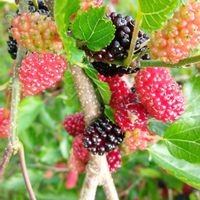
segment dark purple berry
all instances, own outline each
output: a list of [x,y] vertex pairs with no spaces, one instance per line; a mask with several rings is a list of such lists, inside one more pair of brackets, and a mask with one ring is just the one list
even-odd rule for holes
[[[125,59],[128,55],[128,52],[130,47],[132,36],[133,30],[134,32],[135,21],[130,16],[122,17],[122,15],[115,13],[111,13],[107,18],[111,19],[116,28],[115,37],[109,46],[105,48],[98,52],[94,52],[90,51],[89,56],[93,57],[96,61],[105,62],[111,62],[114,60],[121,60]],[[148,35],[146,34],[141,31],[138,32],[138,37],[135,48],[136,54],[144,51],[148,48],[145,45],[142,49],[141,46],[142,44],[149,39]],[[88,53],[88,49],[86,52]]]
[[83,138],[83,143],[84,147],[88,149],[91,153],[95,154],[102,155],[107,152],[109,152],[113,150],[120,144],[121,144],[124,138],[124,134],[119,127],[111,122],[106,116],[102,115],[99,117],[86,128]]
[[139,69],[140,68],[125,67],[119,66],[112,64],[103,63],[99,62],[93,62],[92,65],[98,72],[106,77],[111,77],[116,75],[121,76],[123,76],[125,74],[129,74],[136,73]]
[[12,59],[16,59],[17,53],[17,49],[18,49],[16,40],[10,35],[8,40],[7,43],[8,47],[8,51]]

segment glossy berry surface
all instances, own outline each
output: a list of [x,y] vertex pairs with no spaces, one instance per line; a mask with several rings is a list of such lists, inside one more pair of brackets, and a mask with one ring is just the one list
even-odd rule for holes
[[72,136],[74,136],[83,135],[85,127],[84,116],[85,115],[81,112],[77,113],[70,115],[67,116],[64,121],[64,127],[68,133]]
[[148,119],[148,115],[146,110],[141,103],[138,103],[135,98],[135,94],[130,94],[128,98],[126,98],[122,101],[119,103],[114,112],[114,115],[116,122],[117,125],[120,126],[123,131],[129,131],[133,130],[138,127],[141,128],[146,125]]
[[101,75],[99,77],[100,81],[101,80],[108,83],[109,86],[111,91],[111,99],[110,104],[112,108],[115,108],[119,106],[122,100],[130,94],[130,91],[125,81],[120,78],[119,76],[109,77],[105,77]]
[[[128,52],[129,50],[132,37],[133,29],[134,31],[135,21],[130,16],[122,17],[122,15],[114,12],[107,17],[112,20],[113,23],[116,28],[115,37],[109,46],[105,48],[98,52],[85,51],[87,52],[89,56],[93,57],[95,60],[100,61],[105,61],[122,60],[128,56]],[[146,34],[139,31],[138,35],[138,39],[136,43],[135,49],[137,53],[143,51],[148,47],[146,46],[145,46],[140,49],[141,45],[150,38]]]
[[57,31],[57,27],[54,21],[51,20],[51,18],[44,15],[41,15],[37,12],[33,13],[23,13],[18,16],[15,17],[12,22],[12,29],[11,27],[12,36],[16,39],[17,43],[28,49],[32,51],[41,52],[53,51],[57,51],[62,49],[62,43],[60,39]]
[[92,65],[100,74],[106,77],[110,77],[118,75],[119,76],[123,76],[125,74],[131,74],[136,73],[139,69],[140,68],[125,67],[117,66],[113,64],[110,64],[98,62],[93,62]]
[[121,161],[122,163],[121,158],[121,154],[119,150],[117,149],[114,150],[106,154],[107,161],[109,166],[109,169],[111,173],[115,172],[121,168]]
[[66,63],[64,59],[60,56],[56,54],[52,53],[39,54],[37,53],[32,53],[27,56],[22,62],[21,68],[19,70],[19,78],[22,84],[23,89],[23,93],[25,96],[30,95],[34,95],[49,88],[53,88],[58,81],[61,81],[64,72],[66,68]]
[[0,108],[0,138],[7,138],[9,133],[10,121],[10,113],[7,111],[6,113],[4,108]]
[[111,122],[106,116],[102,115],[98,118],[87,127],[86,130],[84,134],[83,141],[84,146],[92,153],[95,154],[103,155],[104,153],[109,152],[113,150],[119,145],[121,144],[124,138],[124,134],[119,127]]
[[191,0],[188,4],[181,6],[179,10],[175,13],[173,17],[166,25],[163,29],[158,31],[154,34],[152,36],[150,44],[151,54],[154,59],[160,59],[167,63],[171,62],[173,63],[177,63],[181,60],[189,56],[189,53],[195,48],[196,48],[200,41],[200,2]]
[[38,4],[38,12],[43,15],[47,15],[47,17],[50,13],[44,1],[42,0],[37,0]]
[[74,140],[72,145],[73,151],[73,153],[76,158],[76,159],[80,160],[84,163],[87,163],[89,161],[90,157],[90,155],[88,151],[83,145],[82,136],[77,136]]
[[139,99],[148,112],[155,118],[164,122],[169,122],[174,121],[180,117],[183,113],[185,109],[185,99],[179,86],[175,81],[171,75],[169,70],[164,68],[148,68],[139,71],[135,78],[135,86]]
[[15,39],[10,35],[8,40],[7,43],[8,47],[8,51],[12,59],[16,59],[18,47],[17,48],[17,43]]
[[147,127],[147,124],[142,125],[144,126],[136,126],[136,128],[132,131],[127,131],[125,137],[123,145],[123,147],[126,153],[133,152],[138,151],[136,150],[140,150],[142,151],[146,149],[150,143],[153,143],[153,138],[154,134],[150,133],[150,132]]

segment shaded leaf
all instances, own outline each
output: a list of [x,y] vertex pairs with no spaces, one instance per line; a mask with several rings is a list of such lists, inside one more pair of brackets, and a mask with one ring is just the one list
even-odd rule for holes
[[111,96],[110,88],[108,84],[108,83],[101,81],[98,79],[98,73],[95,69],[90,67],[86,67],[84,70],[87,75],[93,82],[96,86],[104,102],[104,104],[109,104]]
[[59,34],[63,42],[65,51],[66,51],[67,56],[68,60],[71,64],[81,63],[84,55],[84,51],[80,50],[76,47],[76,43],[74,39],[73,38],[68,36],[67,33],[69,26],[70,16],[71,18],[72,14],[76,13],[80,7],[80,0],[57,0],[55,1],[54,12],[54,16],[58,29]]
[[185,114],[177,121],[170,126],[166,131],[164,135],[165,141],[170,152],[175,156],[180,159],[184,159],[189,162],[194,163],[200,163],[200,124],[199,126],[200,118],[200,107],[199,103],[200,97],[200,77],[193,77],[192,80],[185,85],[184,92],[187,99],[187,108]]
[[200,175],[199,173],[200,169],[200,165],[192,164],[186,161],[182,160],[180,160],[172,156],[168,151],[166,147],[162,145],[156,144],[157,145],[153,145],[149,150],[150,154],[152,158],[158,165],[164,169],[169,173],[173,175],[182,181],[196,188],[200,189]]

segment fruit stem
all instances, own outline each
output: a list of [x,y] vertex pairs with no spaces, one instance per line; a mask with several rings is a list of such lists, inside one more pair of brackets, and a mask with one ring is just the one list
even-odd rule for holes
[[138,12],[135,24],[134,30],[132,36],[130,47],[129,51],[128,56],[125,60],[124,62],[125,66],[130,66],[131,62],[132,62],[132,58],[134,53],[136,42],[137,42],[138,34],[142,21],[142,16],[141,12]]
[[[22,61],[25,56],[27,51],[23,47],[19,46],[17,54],[17,56],[13,71],[13,76],[11,81],[12,89],[11,97],[10,116],[10,127],[9,131],[8,144],[5,151],[3,158],[0,164],[0,175],[2,176],[12,155],[18,151],[18,145],[17,147],[18,141],[18,139],[16,135],[17,133],[17,124],[18,108],[20,100],[20,83],[18,77],[18,69],[20,68],[21,64]],[[21,12],[28,11],[28,5],[25,0],[22,0],[18,2],[19,4],[19,11]]]
[[191,57],[190,57],[180,61],[180,62],[176,64],[161,62],[163,61],[153,60],[143,60],[145,61],[141,60],[140,62],[140,66],[143,67],[163,67],[176,68],[181,67],[186,65],[197,64],[195,63],[200,63],[200,55],[195,56]]
[[20,163],[22,171],[22,172],[26,186],[27,190],[29,194],[30,200],[36,200],[36,198],[31,185],[27,170],[26,162],[25,161],[24,148],[22,144],[23,143],[19,143],[19,151]]

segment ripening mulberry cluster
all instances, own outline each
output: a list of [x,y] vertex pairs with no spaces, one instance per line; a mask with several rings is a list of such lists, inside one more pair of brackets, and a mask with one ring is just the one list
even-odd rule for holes
[[33,13],[23,13],[13,19],[12,24],[11,32],[14,39],[16,39],[17,43],[30,50],[36,52],[58,51],[62,49],[62,43],[57,31],[57,27],[55,23],[51,18],[44,15],[40,15],[37,11]]
[[121,152],[117,149],[114,150],[108,153],[107,154],[106,156],[109,167],[109,169],[111,173],[115,172],[120,169],[122,165],[121,162],[122,162],[121,159]]
[[61,81],[64,72],[66,68],[66,63],[65,59],[58,55],[53,53],[43,53],[45,54],[32,53],[27,56],[22,62],[22,64],[19,70],[19,79],[22,84],[23,89],[23,93],[25,96],[34,95],[47,89],[48,88],[53,88],[58,81]]
[[140,70],[135,78],[135,87],[138,94],[139,99],[147,111],[155,118],[164,122],[171,122],[177,120],[183,113],[185,109],[185,100],[184,96],[181,91],[179,85],[175,81],[171,75],[169,70],[164,68],[147,68],[144,70]]
[[0,108],[0,138],[7,138],[8,136],[10,124],[10,112],[5,110],[4,108]]
[[[114,12],[107,17],[111,19],[113,23],[116,28],[115,37],[109,46],[105,48],[98,52],[94,52],[87,50],[88,55],[94,58],[96,61],[103,62],[107,61],[110,62],[114,60],[121,60],[125,59],[128,55],[128,52],[130,47],[132,36],[133,30],[134,32],[135,21],[130,16],[122,17],[122,15]],[[138,38],[136,42],[135,51],[138,53],[145,50],[148,46],[141,47],[142,44],[149,39],[148,35],[140,31],[138,33]]]
[[79,135],[83,135],[85,128],[84,114],[81,112],[77,113],[71,115],[68,115],[64,120],[64,127],[67,132],[72,136],[74,136],[74,137]]
[[[38,5],[38,8],[35,6],[32,0],[29,0],[28,3],[28,9],[30,13],[39,12],[40,14],[48,16],[49,14],[49,13],[48,9],[43,0],[39,0],[37,1]],[[8,47],[8,51],[12,59],[16,59],[18,47],[17,46],[17,42],[10,33],[7,43]],[[19,15],[19,12],[18,9],[16,13]]]
[[110,87],[111,93],[111,98],[110,105],[113,109],[116,123],[121,129],[125,134],[125,138],[122,146],[126,146],[126,150],[134,151],[138,149],[143,150],[147,147],[148,144],[155,141],[154,134],[149,131],[147,126],[148,120],[153,117],[164,122],[171,122],[176,120],[182,115],[185,110],[186,105],[184,96],[179,86],[175,81],[171,75],[169,70],[164,68],[157,68],[153,67],[151,68],[147,68],[139,71],[134,78],[135,82],[133,89],[129,88],[124,80],[118,76],[110,77],[99,76],[100,80],[107,82]]
[[[64,127],[66,130],[70,135],[75,137],[73,141],[72,147],[72,151],[73,161],[77,165],[77,169],[78,173],[83,172],[83,166],[87,164],[90,158],[90,155],[88,150],[84,147],[83,143],[85,139],[84,138],[85,125],[83,113],[79,112],[71,115],[68,115],[64,120]],[[119,150],[115,149],[106,154],[106,157],[108,162],[109,168],[111,172],[114,172],[121,168],[121,154]],[[102,126],[103,128],[103,125],[108,128],[107,131],[109,130],[108,124],[105,124],[105,122],[108,123],[108,119],[106,122],[105,119]],[[99,130],[95,133],[97,134],[99,133],[98,131],[102,132],[103,130],[98,129],[98,127],[95,127]],[[112,134],[116,132],[116,130],[111,132],[113,133]],[[92,134],[91,136],[91,143],[92,141]],[[86,131],[91,128],[87,128]],[[69,178],[73,173],[70,175],[69,173]],[[95,149],[95,145],[94,143],[94,147]],[[76,171],[75,169],[72,170]]]
[[167,63],[171,62],[173,63],[177,63],[181,60],[187,57],[192,50],[197,47],[200,41],[200,1],[190,0],[188,4],[181,6],[179,10],[175,13],[173,17],[166,25],[163,29],[158,31],[152,35],[151,41],[149,46],[151,50],[152,57],[156,59],[160,59]]
[[[134,30],[135,22],[130,16],[122,17],[122,15],[117,13],[113,12],[108,17],[113,23],[116,28],[115,35],[115,37],[109,46],[97,52],[93,52],[87,49],[86,48],[86,53],[96,61],[92,63],[93,67],[101,74],[107,77],[108,76],[113,76],[117,75],[122,76],[125,74],[132,74],[137,72],[139,68],[125,67],[119,66],[115,64],[110,64],[107,62],[111,62],[117,60],[121,60],[125,59],[128,55],[128,52],[130,47],[132,36]],[[146,44],[144,46],[145,43],[149,38],[147,34],[142,32],[143,31],[139,31],[138,34],[138,38],[136,42],[135,49],[135,54],[142,52],[144,52],[147,48]],[[141,59],[145,60],[149,60],[150,59],[149,54],[145,54],[141,56]]]
[[122,142],[124,138],[124,134],[118,126],[110,121],[105,115],[101,115],[87,127],[84,133],[83,142],[84,147],[88,149],[91,153],[95,154],[102,155],[107,152],[109,152],[113,150],[122,143]]

